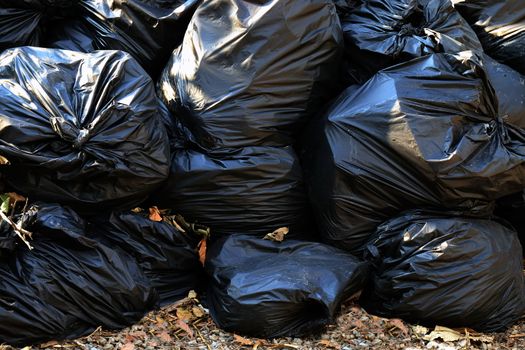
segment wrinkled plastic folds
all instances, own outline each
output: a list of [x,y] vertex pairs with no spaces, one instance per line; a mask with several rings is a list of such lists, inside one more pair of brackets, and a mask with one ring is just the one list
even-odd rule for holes
[[246,236],[231,236],[212,245],[208,253],[206,267],[210,280],[208,299],[211,316],[220,327],[228,331],[259,337],[296,336],[304,335],[318,330],[332,321],[342,301],[361,289],[366,280],[368,272],[368,265],[343,251],[323,244],[289,240],[280,243]]
[[258,235],[269,233],[280,227],[290,227],[292,237],[308,220],[306,216],[308,203],[302,177],[302,172],[297,155],[291,147],[249,147],[210,153],[192,147],[184,149],[176,149],[173,155],[171,171],[167,183],[151,196],[152,202],[162,208],[169,208],[184,216],[187,220],[209,226],[212,231],[212,237],[243,233]]
[[525,80],[515,71],[487,57],[466,52],[459,55],[435,54],[410,61],[379,72],[360,89],[342,93],[329,109],[321,123],[313,127],[305,157],[305,179],[321,234],[328,242],[358,252],[369,235],[381,222],[408,209],[427,208],[447,208],[467,212],[471,215],[490,215],[493,200],[523,190],[525,183]]
[[211,149],[253,146],[287,146],[293,144],[295,137],[309,117],[313,116],[330,95],[334,83],[338,78],[338,68],[341,62],[342,35],[334,4],[329,0],[275,0],[265,1],[227,0],[211,0],[203,3],[194,14],[181,47],[175,51],[159,82],[159,94],[175,117],[179,118],[191,131],[202,148]]
[[483,46],[486,53],[495,59],[525,74],[525,7],[522,0],[453,0],[454,5],[466,20],[470,23],[477,34]]
[[130,53],[142,66],[149,73],[154,77],[158,76],[169,59],[172,52],[182,41],[186,27],[192,15],[200,0],[131,0],[123,1],[101,0],[80,0],[79,14],[66,20],[54,23],[46,39],[46,46],[55,48],[86,52],[105,49],[120,50]]
[[159,106],[151,79],[129,55],[119,51],[101,51],[90,54],[25,47],[5,51],[0,58],[0,153],[13,164],[5,169],[6,180],[17,192],[30,195],[32,199],[39,199],[67,204],[86,213],[110,208],[114,210],[131,208],[142,201],[168,177],[170,158],[169,143],[159,113]]
[[410,212],[382,224],[372,238],[368,247],[368,257],[374,261],[372,276],[369,284],[362,293],[360,303],[368,312],[385,317],[402,318],[410,322],[429,326],[468,327],[484,332],[501,331],[522,317],[525,307],[525,287],[523,275],[522,248],[516,234],[511,228],[494,221],[430,213]]
[[450,53],[456,53],[467,50],[482,50],[481,45],[476,35],[469,25],[454,8],[450,0],[366,0],[341,17],[344,34],[348,83],[362,84],[380,70],[408,60],[430,54],[443,52]]
[[[94,331],[99,326],[108,329],[114,329],[126,327],[140,320],[144,314],[157,306],[158,296],[143,273],[133,257],[123,251],[112,248],[86,237],[86,222],[71,210],[57,205],[37,203],[23,217],[24,227],[34,234],[30,242],[34,249],[30,250],[14,235],[11,228],[3,221],[0,225],[0,337],[0,342],[15,345],[25,345],[53,339],[76,338]],[[4,244],[10,239],[12,244]]]
[[203,270],[197,252],[197,245],[201,239],[191,236],[190,232],[183,233],[174,226],[165,222],[156,222],[143,215],[126,212],[124,213],[112,213],[108,221],[98,220],[93,222],[90,226],[90,234],[98,240],[112,247],[117,247],[132,255],[139,263],[145,274],[159,294],[161,305],[172,303],[186,296],[190,290],[196,290],[203,276]]

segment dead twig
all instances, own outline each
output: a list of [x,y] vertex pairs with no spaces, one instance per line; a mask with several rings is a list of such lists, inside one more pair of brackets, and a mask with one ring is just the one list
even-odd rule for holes
[[12,219],[7,216],[4,212],[0,210],[0,217],[10,225],[14,231],[19,237],[26,245],[31,251],[33,248],[30,243],[26,240],[25,236],[27,236],[30,238],[32,237],[32,233],[24,229],[17,224],[12,221]]
[[209,343],[207,342],[198,328],[198,327],[193,326],[194,329],[196,330],[199,337],[206,346],[208,350],[212,350],[212,349]]

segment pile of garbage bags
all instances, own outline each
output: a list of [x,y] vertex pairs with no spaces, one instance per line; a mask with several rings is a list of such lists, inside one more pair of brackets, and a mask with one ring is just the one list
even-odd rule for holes
[[525,235],[525,49],[525,5],[519,1],[429,0],[178,0],[75,0],[0,0],[0,343],[22,346],[54,339],[70,339],[88,334],[99,327],[116,330],[139,321],[147,312],[176,302],[196,290],[216,324],[227,331],[258,337],[305,336],[333,322],[343,302],[360,294],[358,302],[370,313],[430,326],[469,327],[479,331],[504,331],[525,313],[522,239]]

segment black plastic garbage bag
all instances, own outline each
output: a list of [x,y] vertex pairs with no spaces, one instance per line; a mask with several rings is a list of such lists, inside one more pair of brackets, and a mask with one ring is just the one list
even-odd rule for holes
[[477,34],[486,53],[501,62],[525,74],[525,7],[522,0],[453,0],[454,5],[466,20],[470,23]]
[[70,12],[74,12],[77,4],[78,0],[0,0],[0,52],[8,48],[29,45],[36,46],[41,44],[49,21],[62,17]]
[[205,149],[230,148],[250,146],[287,146],[294,143],[294,138],[303,123],[318,110],[321,104],[329,97],[335,81],[340,77],[338,73],[342,55],[342,32],[332,0],[281,0],[259,1],[237,0],[210,0],[203,3],[195,12],[181,47],[175,51],[159,82],[159,93],[173,114],[180,119],[194,134],[198,143]]
[[331,106],[320,125],[314,125],[304,158],[305,179],[321,233],[327,241],[358,253],[367,238],[381,222],[406,210],[420,208],[447,208],[482,215],[491,214],[492,201],[524,189],[525,181],[525,81],[518,73],[485,56],[479,57],[468,51],[460,55],[436,54],[427,56],[381,71],[357,91],[344,92]]
[[469,25],[454,8],[450,0],[364,0],[347,14],[342,16],[342,23],[345,43],[346,79],[349,83],[363,84],[372,76],[380,70],[408,60],[430,54],[443,52],[450,53],[456,53],[467,50],[482,50],[481,45],[476,35]]
[[[33,238],[30,243],[34,249],[30,250],[20,242],[8,253],[2,244],[0,260],[0,342],[17,345],[23,345],[51,339],[75,338],[90,332],[100,326],[111,329],[123,328],[140,320],[144,314],[157,306],[158,295],[138,265],[134,258],[123,251],[110,248],[86,236],[86,223],[71,210],[57,205],[37,203],[22,217],[23,227],[33,233]],[[16,238],[9,227],[3,223],[1,235]]]
[[46,38],[46,46],[55,48],[86,52],[105,49],[120,50],[130,53],[152,77],[157,77],[167,63],[172,52],[182,41],[188,23],[200,0],[130,0],[124,1],[102,0],[80,0],[79,15],[65,21],[54,23]]
[[173,155],[171,172],[167,182],[159,191],[152,195],[150,201],[161,208],[168,208],[184,216],[187,220],[209,226],[213,237],[225,235],[244,233],[263,235],[281,227],[290,227],[290,237],[299,232],[308,221],[308,204],[298,157],[291,147],[280,148],[274,147],[247,147],[239,149],[223,150],[219,152],[207,153],[196,148],[178,149]]
[[211,316],[220,327],[228,331],[259,337],[298,336],[305,335],[318,330],[332,321],[342,302],[363,287],[368,276],[368,264],[341,250],[323,244],[289,240],[280,243],[246,236],[231,236],[212,245],[208,252],[206,267],[210,280],[208,299]]
[[29,195],[33,199],[40,199],[68,204],[83,212],[89,213],[106,209],[131,208],[142,201],[168,177],[170,158],[169,142],[159,114],[159,106],[151,80],[143,70],[129,55],[119,51],[101,51],[91,54],[76,53],[71,51],[55,50],[25,47],[5,51],[0,57],[0,153],[12,163],[5,170],[6,182],[20,193]]
[[495,221],[417,212],[410,212],[382,224],[372,238],[368,247],[368,257],[374,260],[372,276],[370,282],[361,295],[361,303],[367,311],[380,316],[402,318],[410,322],[432,326],[437,324],[452,327],[469,327],[479,331],[489,332],[502,330],[521,318],[525,310],[525,289],[522,260],[522,248],[515,232],[510,228]]
[[524,191],[505,197],[498,201],[496,206],[495,213],[496,215],[505,219],[514,227],[518,234],[522,246],[525,250],[525,189]]
[[185,297],[189,291],[197,289],[203,276],[203,270],[196,247],[201,240],[190,232],[183,233],[174,226],[164,222],[156,222],[141,214],[128,213],[113,213],[107,221],[96,221],[92,223],[90,231],[93,236],[110,246],[120,248],[133,256],[139,263],[142,269],[160,295],[161,304],[169,304]]

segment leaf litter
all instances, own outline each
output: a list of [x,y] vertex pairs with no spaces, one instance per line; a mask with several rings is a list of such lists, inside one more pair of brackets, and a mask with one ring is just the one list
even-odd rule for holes
[[[147,350],[168,349],[208,350],[233,350],[250,349],[258,350],[273,349],[342,350],[372,349],[377,350],[425,350],[429,349],[446,350],[467,350],[525,349],[525,319],[503,333],[481,334],[469,329],[452,329],[440,326],[429,328],[419,325],[411,325],[399,319],[387,319],[371,315],[360,308],[355,299],[347,302],[342,306],[342,311],[335,324],[327,327],[324,332],[304,338],[294,338],[286,337],[268,340],[248,337],[244,335],[225,332],[217,328],[200,302],[196,293],[192,291],[187,297],[180,301],[149,314],[139,323],[120,332],[115,332],[99,329],[89,336],[71,341],[55,341],[23,349],[25,350],[48,349],[68,349],[103,350],[115,349],[134,350],[143,349]],[[13,348],[0,346],[0,350],[12,350]]]

